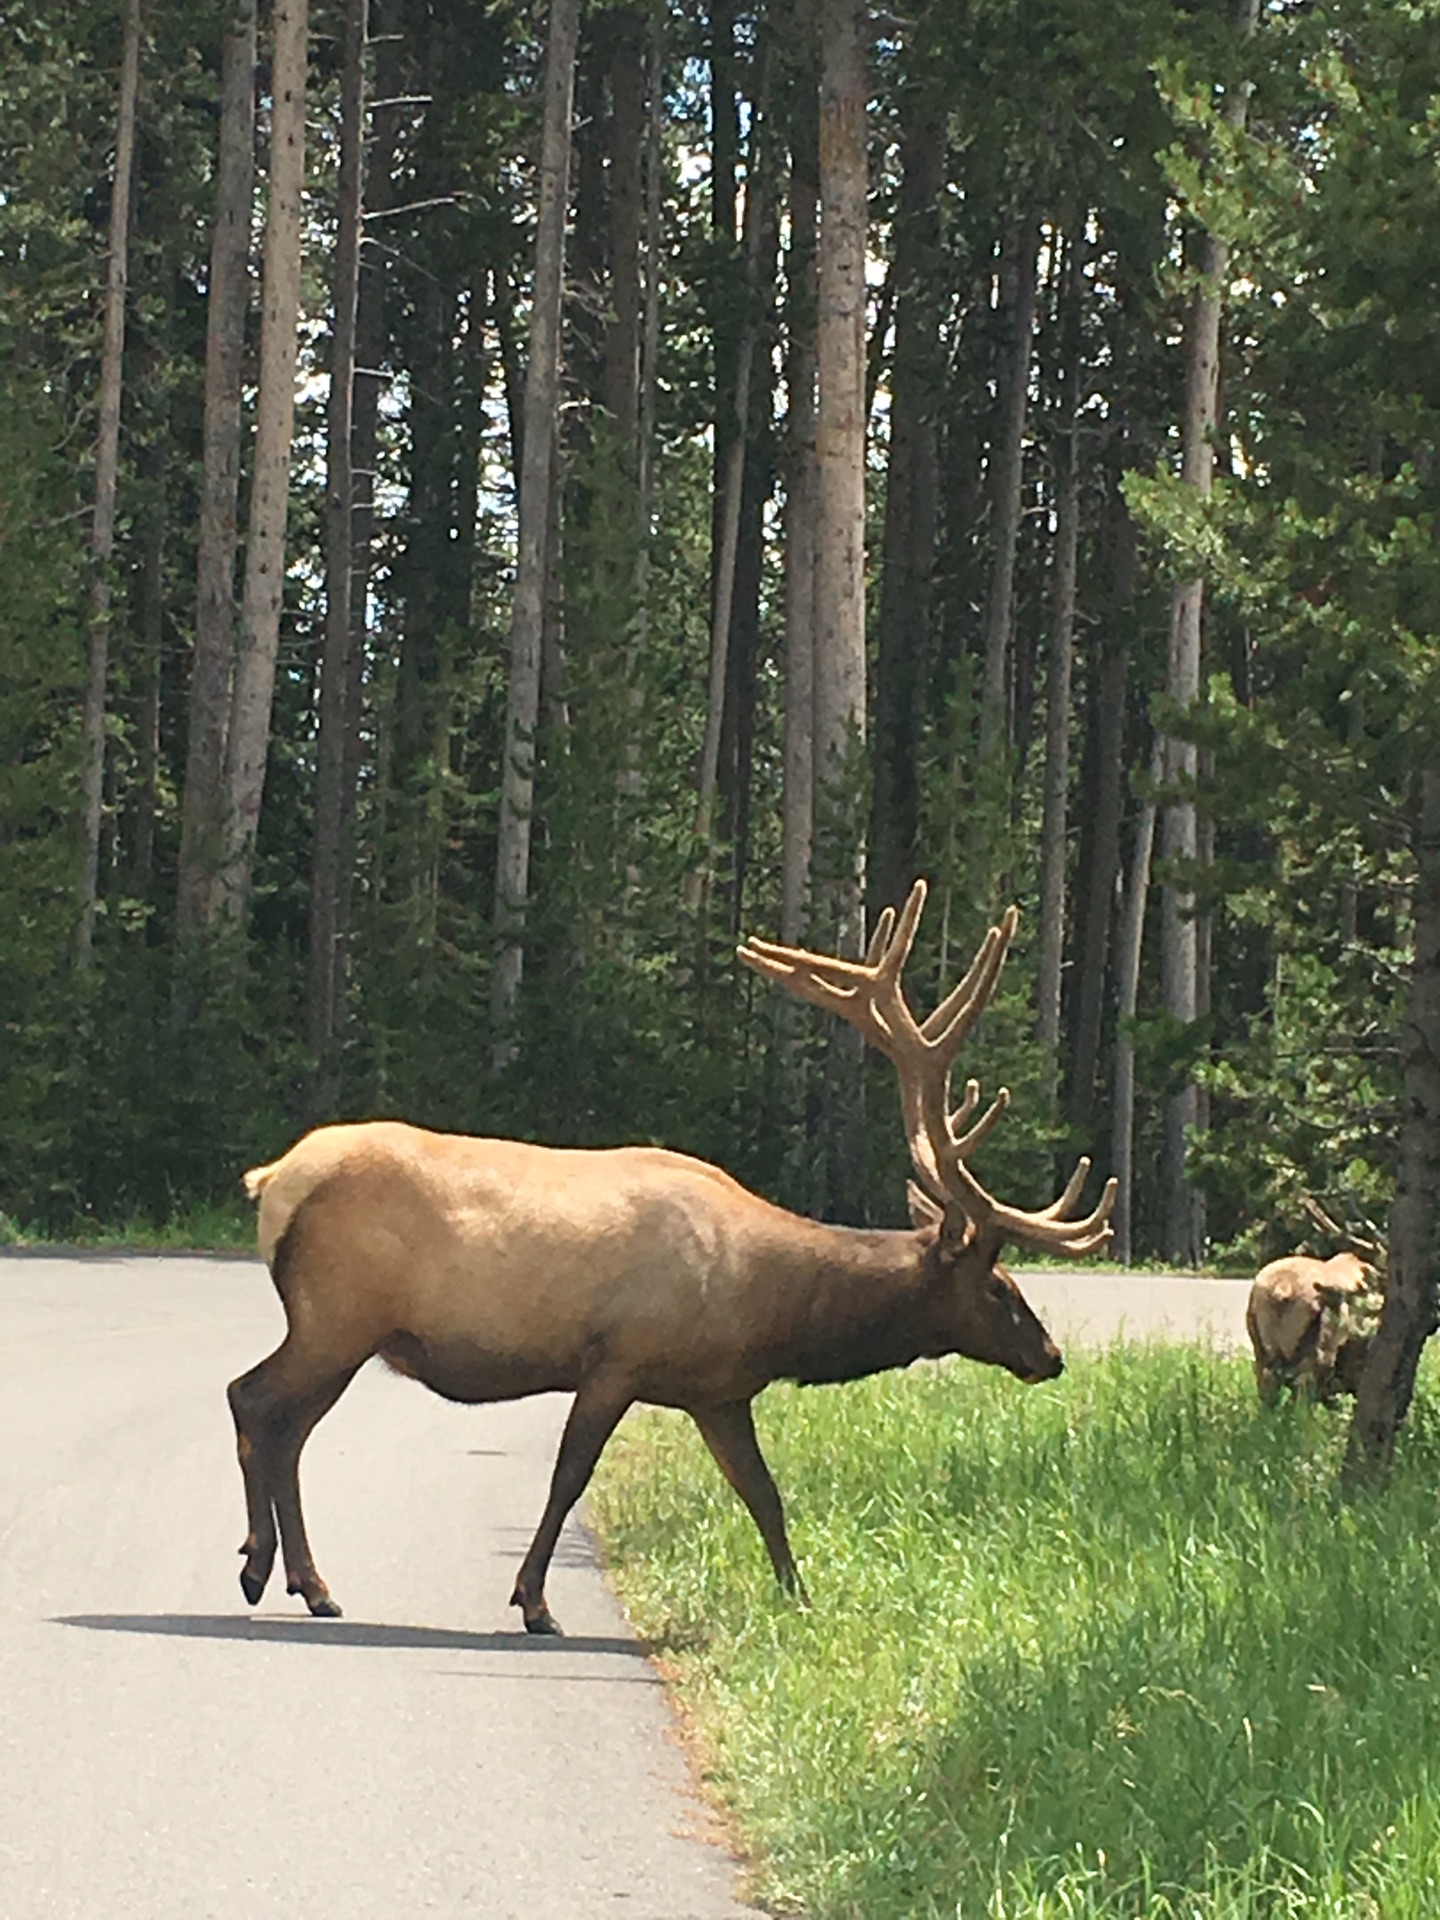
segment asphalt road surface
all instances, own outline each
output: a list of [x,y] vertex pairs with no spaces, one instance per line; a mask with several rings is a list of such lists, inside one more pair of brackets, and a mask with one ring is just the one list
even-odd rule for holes
[[[277,1575],[257,1612],[246,1610],[236,1582],[244,1512],[223,1385],[275,1345],[284,1323],[264,1269],[249,1260],[0,1253],[0,1759],[0,1920],[256,1920],[281,1911],[311,1920],[410,1920],[410,1915],[483,1916],[483,1920],[740,1920],[741,1876],[697,1799],[658,1679],[605,1586],[584,1528],[571,1521],[547,1583],[565,1640],[528,1640],[506,1603],[515,1569],[540,1513],[565,1402],[555,1396],[481,1410],[452,1407],[377,1367],[366,1368],[312,1438],[303,1461],[308,1520],[320,1566],[348,1617],[311,1621]],[[1085,1274],[1028,1276],[1025,1289],[1061,1341],[1204,1332],[1228,1344],[1241,1335],[1244,1284]]]

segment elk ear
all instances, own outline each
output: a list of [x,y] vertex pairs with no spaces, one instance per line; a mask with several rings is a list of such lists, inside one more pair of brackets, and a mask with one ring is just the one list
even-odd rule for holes
[[906,1194],[909,1213],[913,1226],[918,1227],[941,1225],[945,1211],[914,1181],[907,1181]]

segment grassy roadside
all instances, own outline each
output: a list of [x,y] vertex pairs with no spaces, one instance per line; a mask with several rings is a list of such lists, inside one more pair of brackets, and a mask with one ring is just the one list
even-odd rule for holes
[[1440,1910],[1440,1528],[1440,1404],[1428,1374],[1396,1476],[1383,1497],[1340,1508],[1332,1498],[1346,1421],[1309,1408],[1261,1415],[1246,1362],[1199,1349],[1129,1349],[1072,1361],[1062,1382],[1027,1390],[993,1371],[955,1364],[824,1391],[771,1390],[757,1407],[762,1438],[787,1502],[815,1606],[805,1614],[778,1600],[750,1525],[681,1416],[632,1416],[608,1451],[590,1499],[620,1590],[640,1630],[657,1643],[707,1757],[712,1788],[754,1850],[763,1900],[828,1920],[1257,1920],[1296,1913],[1332,1920],[1431,1920]]
[[70,1247],[131,1252],[255,1252],[255,1216],[253,1207],[236,1202],[223,1205],[192,1204],[176,1209],[162,1225],[142,1215],[106,1224],[81,1220],[60,1238],[23,1225],[0,1211],[0,1248]]

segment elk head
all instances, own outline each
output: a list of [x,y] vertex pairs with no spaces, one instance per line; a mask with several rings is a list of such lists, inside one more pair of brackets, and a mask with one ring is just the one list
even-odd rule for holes
[[979,1117],[980,1085],[971,1078],[957,1108],[949,1105],[952,1062],[991,997],[1019,918],[1015,906],[987,934],[962,981],[925,1020],[917,1020],[906,1001],[902,979],[926,898],[926,882],[917,880],[899,916],[888,906],[880,917],[864,961],[856,962],[753,938],[737,950],[741,961],[808,1002],[829,1009],[853,1026],[896,1067],[914,1176],[908,1189],[912,1217],[920,1231],[934,1236],[926,1258],[935,1281],[936,1352],[959,1352],[1006,1366],[1023,1379],[1051,1378],[1061,1370],[1061,1358],[997,1256],[1005,1243],[1078,1258],[1107,1244],[1117,1183],[1110,1179],[1096,1208],[1071,1219],[1091,1165],[1082,1157],[1062,1194],[1048,1207],[1032,1212],[1002,1204],[986,1190],[969,1166],[970,1156],[993,1130],[1010,1102],[1004,1087]]

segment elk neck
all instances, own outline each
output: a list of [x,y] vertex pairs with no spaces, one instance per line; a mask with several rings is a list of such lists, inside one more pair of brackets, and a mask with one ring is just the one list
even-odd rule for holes
[[804,1229],[780,1258],[786,1283],[774,1288],[775,1328],[774,1377],[793,1379],[804,1385],[838,1382],[905,1365],[933,1350],[936,1273],[932,1256],[936,1235],[934,1228],[871,1231],[797,1220]]

